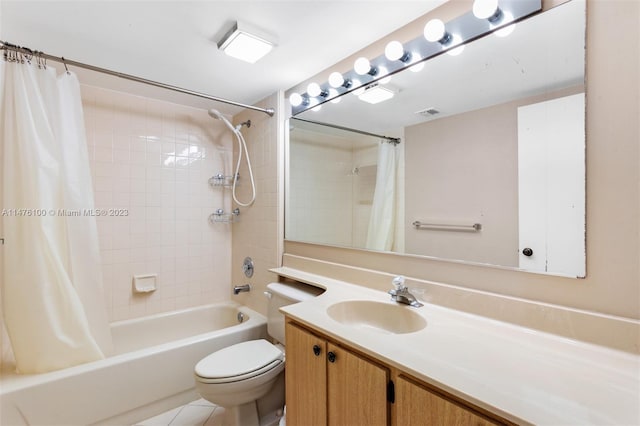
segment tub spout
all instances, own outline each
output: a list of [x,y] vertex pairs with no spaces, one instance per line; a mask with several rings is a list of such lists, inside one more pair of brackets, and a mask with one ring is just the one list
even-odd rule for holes
[[241,292],[248,292],[252,289],[251,288],[250,284],[247,284],[239,286],[234,286],[233,291],[234,295],[236,295],[240,293]]

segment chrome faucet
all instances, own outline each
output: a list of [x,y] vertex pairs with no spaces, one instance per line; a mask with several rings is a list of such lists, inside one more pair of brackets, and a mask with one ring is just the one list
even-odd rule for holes
[[238,295],[241,292],[248,292],[252,289],[251,288],[250,284],[244,284],[246,285],[242,285],[238,286],[239,285],[234,286],[233,291],[234,295]]
[[424,305],[418,301],[414,295],[410,293],[408,287],[404,285],[405,278],[402,276],[396,276],[391,283],[396,287],[388,292],[391,296],[391,299],[396,302],[409,305],[413,307],[420,307]]

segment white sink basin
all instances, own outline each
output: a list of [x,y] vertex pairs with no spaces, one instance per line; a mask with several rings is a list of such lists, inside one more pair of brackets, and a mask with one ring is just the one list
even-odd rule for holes
[[427,324],[426,320],[421,316],[415,312],[414,308],[404,305],[372,301],[358,300],[353,300],[335,303],[327,308],[327,313],[332,319],[345,325],[356,327],[362,329],[366,329],[386,334],[402,334],[415,332],[424,329]]

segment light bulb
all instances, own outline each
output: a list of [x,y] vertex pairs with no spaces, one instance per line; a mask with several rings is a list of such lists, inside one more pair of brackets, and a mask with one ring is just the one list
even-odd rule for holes
[[318,83],[312,82],[307,87],[307,91],[308,95],[312,97],[316,97],[321,95],[322,91]]
[[316,105],[315,107],[311,108],[311,111],[317,112],[321,110],[322,106],[323,105]]
[[381,78],[378,82],[381,84],[386,84],[390,82],[392,77],[389,75],[388,74],[387,68],[381,66],[379,67],[378,68],[378,74],[379,76],[383,76],[387,75],[387,76],[383,78]]
[[446,34],[445,24],[441,20],[437,19],[432,19],[425,25],[424,32],[424,36],[427,41],[434,42],[438,42],[445,38]]
[[[495,35],[499,37],[505,37],[511,34],[515,30],[516,24],[514,23],[512,24],[495,31]],[[503,18],[501,21],[501,23],[514,21],[513,20],[513,15],[509,12],[504,12],[503,14]]]
[[454,33],[451,37],[451,46],[456,46],[458,47],[454,47],[447,51],[448,54],[452,56],[457,56],[463,52],[465,48],[465,44],[462,44],[462,40],[460,36]]
[[296,107],[302,104],[303,100],[302,96],[299,94],[294,92],[294,93],[291,94],[289,98],[290,104],[295,107]]
[[424,61],[420,62],[410,66],[409,69],[410,71],[415,72],[419,72],[423,70],[425,65]]
[[335,88],[341,87],[344,83],[344,79],[341,73],[337,72],[334,72],[330,74],[328,81],[330,85],[331,86]]
[[473,4],[473,14],[479,19],[488,19],[492,17],[497,14],[498,8],[498,0],[475,0]]
[[396,41],[392,41],[387,44],[385,51],[385,55],[388,60],[393,61],[401,59],[405,53],[402,43]]
[[368,59],[363,57],[359,57],[355,62],[354,65],[354,69],[356,73],[360,75],[364,75],[369,73],[371,69],[371,67],[370,63]]
[[333,89],[329,89],[329,98],[333,98],[329,101],[332,103],[338,103],[340,102],[342,98],[339,96],[339,92],[335,89],[331,88]]

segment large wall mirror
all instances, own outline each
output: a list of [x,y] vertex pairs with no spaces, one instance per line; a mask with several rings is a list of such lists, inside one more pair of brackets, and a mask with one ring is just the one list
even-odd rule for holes
[[285,236],[288,240],[435,257],[575,277],[585,277],[585,0],[573,0],[519,22],[507,37],[490,34],[465,45],[463,51],[438,56],[394,75],[383,87],[392,92],[392,98],[371,105],[352,92],[341,96],[339,103],[324,103],[321,108],[297,114],[290,122]]

